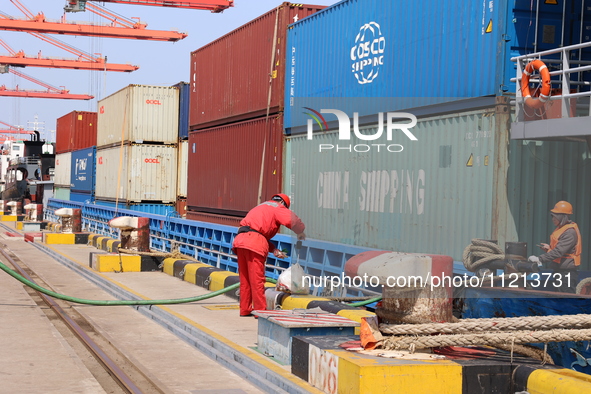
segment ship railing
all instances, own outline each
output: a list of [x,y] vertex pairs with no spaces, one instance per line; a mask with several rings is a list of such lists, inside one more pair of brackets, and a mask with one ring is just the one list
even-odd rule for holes
[[[516,78],[512,78],[511,82],[516,82],[516,99],[510,103],[515,105],[515,114],[518,122],[534,118],[534,110],[525,107],[524,100],[521,89],[521,82],[524,70],[528,63],[536,59],[542,60],[547,66],[550,72],[553,96],[549,98],[550,102],[560,100],[560,115],[556,110],[553,116],[565,118],[591,116],[590,100],[591,96],[591,83],[586,73],[591,72],[591,61],[581,60],[584,49],[591,50],[591,41],[583,43],[529,54],[511,58],[516,64]],[[530,83],[541,83],[540,77],[530,79]]]
[[10,160],[10,165],[29,164],[34,165],[39,163],[39,159],[38,158],[30,157],[18,157]]

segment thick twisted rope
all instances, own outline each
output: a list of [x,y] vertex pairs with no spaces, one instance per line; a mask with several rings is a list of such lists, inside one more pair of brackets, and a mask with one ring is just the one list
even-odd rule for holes
[[585,314],[579,314],[575,315],[537,316],[505,318],[473,319],[464,319],[454,323],[431,323],[411,325],[409,324],[380,324],[379,328],[382,333],[396,335],[426,335],[439,333],[450,334],[469,332],[483,332],[517,330],[544,330],[555,329],[564,327],[575,328],[591,328],[591,315]]
[[466,269],[472,272],[476,272],[480,267],[490,262],[497,260],[505,260],[505,255],[502,249],[497,244],[479,239],[472,239],[471,244],[464,249],[463,256],[463,262]]
[[514,344],[577,341],[587,341],[591,340],[591,329],[586,329],[572,330],[565,329],[561,330],[533,331],[498,332],[494,333],[466,334],[445,335],[414,337],[389,337],[384,340],[383,345],[386,350],[400,350],[407,349],[411,350],[447,346],[477,346],[488,345],[492,346]]

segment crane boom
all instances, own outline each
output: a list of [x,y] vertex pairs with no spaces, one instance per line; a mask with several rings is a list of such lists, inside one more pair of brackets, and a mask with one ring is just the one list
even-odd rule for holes
[[[57,88],[11,68],[9,71],[14,74],[46,88],[46,91],[24,90],[20,90],[17,85],[16,89],[8,89],[5,85],[0,86],[0,96],[11,97],[47,98],[69,99],[82,100],[89,100],[94,98],[95,96],[75,94],[70,94],[68,90],[63,87],[63,89]],[[0,122],[12,128],[16,128],[3,122]]]
[[9,90],[3,84],[0,88],[0,96],[5,97],[13,97],[36,98],[61,99],[86,100],[90,100],[94,98],[94,96],[84,95],[65,93],[56,93],[40,91],[30,90]]
[[[134,5],[157,6],[181,8],[205,10],[208,10],[215,13],[221,12],[228,8],[233,6],[233,0],[101,0],[102,2],[109,3],[116,3]],[[65,11],[70,12],[84,11],[87,0],[68,0]]]
[[8,127],[9,128],[4,130],[4,131],[9,130],[9,132],[19,132],[24,130],[23,127],[19,126],[14,126],[2,121],[0,121],[0,124],[2,124]]
[[34,132],[25,130],[23,127],[19,126],[14,126],[0,120],[0,124],[2,124],[8,127],[4,129],[0,129],[0,133],[5,134],[34,134]]
[[35,17],[24,5],[13,1],[14,5],[20,5],[19,9],[29,18],[25,20],[14,18],[8,15],[0,13],[0,30],[57,34],[91,36],[100,37],[134,39],[166,41],[176,42],[187,37],[186,33],[172,31],[154,30],[145,29],[148,24],[128,21],[101,7],[88,3],[86,9],[102,17],[111,21],[111,25],[100,25],[84,23],[66,22],[65,17],[59,22],[47,21],[43,13],[38,13]]
[[32,134],[35,132],[26,130],[22,127],[20,126],[13,126],[5,122],[1,121],[0,120],[0,124],[2,124],[8,127],[9,128],[0,129],[0,133],[5,134]]
[[4,129],[0,129],[0,133],[5,134],[33,134],[33,132],[32,131],[18,130]]
[[139,67],[128,64],[121,64],[105,63],[104,59],[97,61],[75,60],[60,59],[27,57],[23,55],[20,57],[0,56],[0,64],[22,67],[36,67],[53,68],[76,69],[85,70],[129,72],[136,71]]
[[0,38],[0,44],[10,52],[11,56],[0,56],[0,64],[22,67],[30,66],[33,67],[59,68],[89,70],[110,71],[129,72],[137,70],[140,67],[128,64],[120,64],[106,63],[106,58],[96,57],[73,48],[62,42],[37,33],[28,33],[49,42],[78,56],[76,60],[50,58],[41,56],[41,52],[35,57],[26,56],[23,51],[16,52],[2,40]]

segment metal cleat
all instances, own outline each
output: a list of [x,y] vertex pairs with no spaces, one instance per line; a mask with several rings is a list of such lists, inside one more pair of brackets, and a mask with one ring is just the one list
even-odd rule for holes
[[6,203],[6,204],[9,210],[9,215],[17,215],[19,202],[15,201],[10,201]]
[[25,212],[25,216],[24,220],[27,221],[34,221],[34,222],[43,220],[42,219],[43,211],[43,206],[42,204],[38,204],[30,203],[32,204],[27,204],[24,206]]
[[60,208],[54,212],[56,216],[60,217],[61,229],[61,233],[70,233],[81,232],[81,226],[82,220],[81,213],[81,209],[64,208]]
[[120,229],[120,239],[121,241],[120,248],[141,252],[150,252],[150,240],[149,219],[142,217],[128,217],[124,216],[115,218],[109,221],[109,226]]

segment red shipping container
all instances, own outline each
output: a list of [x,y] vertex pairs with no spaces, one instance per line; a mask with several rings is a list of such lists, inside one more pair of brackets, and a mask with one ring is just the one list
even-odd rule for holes
[[268,118],[265,117],[190,133],[189,138],[187,205],[189,211],[239,216],[244,216],[248,211],[259,203],[269,199],[275,194],[281,191],[282,183],[283,139],[283,115],[275,115]]
[[238,227],[240,221],[244,217],[226,216],[228,215],[212,214],[198,212],[188,211],[186,213],[186,219],[191,220],[199,221],[209,223]]
[[254,118],[283,111],[284,93],[287,26],[324,8],[324,6],[285,3],[222,37],[191,53],[190,130],[209,128],[223,124]]
[[66,153],[76,150],[85,149],[96,145],[97,135],[97,112],[73,111],[57,119],[56,130],[56,153]]

